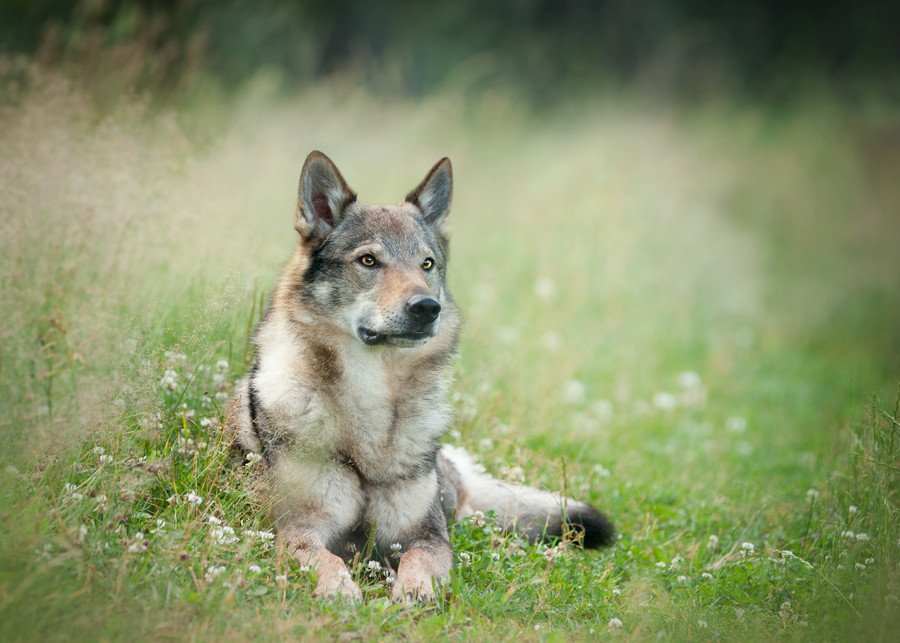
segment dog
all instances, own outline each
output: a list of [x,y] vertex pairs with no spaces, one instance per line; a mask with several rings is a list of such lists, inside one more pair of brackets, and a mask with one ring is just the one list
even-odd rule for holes
[[591,506],[552,493],[492,479],[463,449],[439,444],[452,422],[451,392],[452,370],[461,317],[447,288],[448,244],[447,222],[454,187],[450,159],[441,159],[399,206],[362,205],[330,158],[314,150],[301,169],[295,218],[298,243],[282,272],[253,340],[255,360],[247,375],[236,383],[228,421],[243,452],[260,454],[266,465],[271,508],[280,551],[317,570],[315,596],[360,601],[361,591],[348,572],[344,559],[367,548],[392,571],[391,555],[400,554],[391,596],[397,602],[429,601],[450,573],[453,559],[447,521],[493,510],[500,525],[532,539],[561,536],[569,529],[579,530],[584,547],[610,545],[615,534],[609,519]]

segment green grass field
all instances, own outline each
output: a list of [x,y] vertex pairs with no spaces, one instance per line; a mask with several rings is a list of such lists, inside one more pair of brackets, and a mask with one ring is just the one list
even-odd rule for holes
[[[861,101],[852,109],[823,94],[774,109],[726,102],[687,110],[627,95],[593,95],[535,114],[508,90],[465,97],[449,91],[418,101],[372,96],[340,77],[291,97],[273,94],[264,77],[229,99],[199,89],[170,106],[149,108],[140,97],[123,97],[101,110],[79,84],[5,60],[0,107],[0,420],[5,444],[0,459],[0,639],[280,639],[293,637],[542,640],[594,639],[893,640],[900,625],[900,527],[897,520],[898,412],[900,365],[900,111],[881,103]],[[353,569],[366,603],[353,607],[311,600],[314,577],[275,553],[256,468],[237,464],[220,429],[230,385],[250,363],[247,341],[273,279],[295,240],[292,206],[300,163],[313,147],[330,154],[364,202],[398,202],[438,157],[450,155],[455,171],[451,283],[466,319],[457,366],[456,427],[447,440],[473,451],[493,474],[587,499],[612,516],[621,537],[609,550],[586,553],[566,542],[535,546],[497,533],[489,516],[455,525],[456,564],[449,590],[434,606],[407,608],[391,604],[384,574],[360,564]]]

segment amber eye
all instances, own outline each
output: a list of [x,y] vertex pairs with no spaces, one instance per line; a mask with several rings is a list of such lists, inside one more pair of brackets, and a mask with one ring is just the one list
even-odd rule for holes
[[429,271],[434,267],[435,263],[433,259],[431,258],[426,258],[422,264],[422,266],[423,270],[428,271]]
[[374,256],[370,254],[366,254],[361,256],[358,260],[362,265],[366,267],[370,267],[370,268],[375,266],[377,262]]

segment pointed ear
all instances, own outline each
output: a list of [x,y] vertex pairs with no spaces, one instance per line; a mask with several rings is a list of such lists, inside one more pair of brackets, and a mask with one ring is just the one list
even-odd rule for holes
[[334,163],[325,155],[318,151],[313,151],[308,156],[302,168],[299,183],[295,228],[305,240],[323,241],[340,222],[345,208],[356,200],[356,195],[348,186]]
[[442,230],[450,209],[452,195],[452,167],[449,158],[445,157],[435,164],[420,184],[408,194],[405,200],[417,206],[421,211],[425,222]]

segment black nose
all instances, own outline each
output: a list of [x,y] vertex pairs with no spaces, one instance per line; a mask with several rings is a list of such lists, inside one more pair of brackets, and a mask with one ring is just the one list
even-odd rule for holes
[[423,325],[432,323],[438,316],[441,310],[441,306],[439,302],[433,298],[428,296],[416,295],[408,300],[407,307],[410,315],[413,320]]

